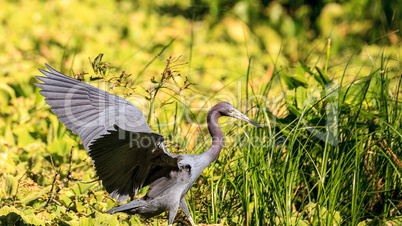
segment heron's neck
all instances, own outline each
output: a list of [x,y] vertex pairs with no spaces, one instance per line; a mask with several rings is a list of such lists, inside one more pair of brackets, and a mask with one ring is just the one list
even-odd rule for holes
[[208,157],[209,163],[213,162],[219,155],[223,146],[224,142],[224,138],[223,133],[218,124],[218,120],[221,116],[221,114],[213,109],[212,109],[208,112],[207,119],[208,129],[210,134],[212,138],[212,143],[209,149],[205,152],[204,153]]

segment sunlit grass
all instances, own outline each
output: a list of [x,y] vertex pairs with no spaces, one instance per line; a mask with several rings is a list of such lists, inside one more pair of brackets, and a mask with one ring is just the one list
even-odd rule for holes
[[[320,18],[322,28],[312,40],[313,31],[309,27],[296,28],[302,24],[308,24],[308,9],[298,11],[299,18],[291,18],[277,1],[265,8],[270,20],[252,18],[257,9],[242,2],[226,11],[211,3],[199,5],[193,10],[211,10],[203,17],[179,15],[173,16],[163,11],[171,5],[156,1],[156,7],[142,0],[137,6],[133,1],[11,1],[2,3],[0,49],[0,183],[0,223],[54,224],[167,225],[166,214],[147,220],[122,214],[110,215],[103,213],[115,205],[99,182],[84,184],[77,181],[66,180],[70,163],[69,151],[73,145],[72,176],[87,182],[97,178],[91,161],[79,140],[58,121],[34,86],[37,69],[47,63],[73,77],[87,71],[86,80],[98,76],[90,64],[100,52],[104,53],[110,78],[131,74],[131,87],[124,88],[125,83],[113,81],[115,89],[109,91],[126,97],[141,108],[154,131],[163,134],[166,138],[170,152],[196,154],[206,150],[211,141],[205,123],[208,108],[220,101],[228,101],[265,127],[262,131],[232,120],[221,120],[221,126],[229,140],[218,159],[205,170],[187,195],[190,210],[196,223],[235,225],[356,225],[389,223],[400,224],[402,191],[401,136],[401,47],[398,41],[398,31],[374,38],[367,43],[355,34],[372,28],[370,23],[347,21],[330,13],[353,11],[354,2],[343,5],[330,4]],[[148,94],[154,84],[150,80],[161,76],[169,56],[181,56],[180,63],[188,63],[177,69],[182,76],[165,84],[171,89],[162,89],[154,96]],[[188,224],[187,220],[180,211],[175,223]],[[107,85],[96,80],[90,83],[103,89],[109,89]],[[195,85],[181,90],[187,77]],[[55,199],[47,205],[52,185]],[[184,2],[173,7],[186,8],[189,3]]]

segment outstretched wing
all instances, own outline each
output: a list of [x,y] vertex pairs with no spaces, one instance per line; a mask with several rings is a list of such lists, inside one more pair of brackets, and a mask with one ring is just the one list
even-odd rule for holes
[[47,77],[37,76],[37,78],[45,83],[36,83],[35,85],[43,90],[39,91],[45,98],[45,102],[50,105],[52,111],[65,126],[80,137],[94,162],[98,175],[106,189],[112,197],[123,203],[134,191],[135,195],[143,185],[145,181],[152,182],[162,176],[157,173],[150,174],[151,169],[167,167],[177,167],[177,161],[176,156],[169,153],[164,147],[162,134],[152,133],[141,111],[127,100],[69,77],[46,65],[49,71],[38,69]]
[[35,83],[36,86],[42,89],[40,92],[45,98],[45,102],[51,106],[51,111],[57,115],[60,122],[61,122],[75,134],[79,134],[84,146],[87,150],[91,142],[103,134],[107,133],[107,130],[113,129],[113,125],[117,125],[121,128],[136,132],[151,132],[151,131],[141,111],[135,106],[126,100],[122,98],[99,89],[92,86],[69,77],[46,65],[49,71],[39,69],[40,72],[48,77],[38,76],[35,77],[45,83]]
[[165,149],[163,141],[163,136],[157,133],[149,132],[135,132],[127,131],[115,126],[114,130],[109,130],[110,134],[104,134],[90,145],[90,155],[94,162],[98,176],[102,180],[103,184],[112,197],[123,203],[132,193],[137,194],[138,190],[149,183],[148,181],[154,181],[165,175],[153,169],[170,170],[178,167],[177,161],[179,157],[170,153]]

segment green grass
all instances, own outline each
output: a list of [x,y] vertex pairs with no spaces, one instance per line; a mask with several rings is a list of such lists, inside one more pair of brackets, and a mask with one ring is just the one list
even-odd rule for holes
[[[205,125],[208,108],[220,101],[227,101],[264,126],[264,130],[260,130],[233,120],[222,120],[221,125],[228,140],[219,158],[204,171],[187,195],[190,210],[196,223],[232,225],[358,225],[401,224],[402,209],[401,118],[401,36],[399,31],[383,32],[392,28],[396,22],[384,24],[388,5],[378,6],[373,29],[362,14],[353,12],[357,4],[354,0],[341,5],[329,4],[322,8],[317,21],[309,21],[313,9],[308,4],[293,11],[274,1],[261,12],[259,3],[238,1],[232,6],[222,1],[219,5],[203,1],[196,4],[184,1],[177,4],[155,1],[153,5],[146,2],[87,1],[56,2],[34,1],[4,2],[4,14],[0,15],[0,30],[4,35],[0,37],[0,162],[0,224],[90,225],[95,224],[117,225],[167,225],[166,213],[148,220],[123,214],[109,215],[103,212],[118,204],[108,196],[100,181],[85,183],[67,178],[69,174],[86,182],[96,180],[96,174],[91,161],[79,139],[58,122],[33,84],[38,70],[47,63],[73,77],[83,72],[86,81],[101,88],[114,87],[110,92],[126,97],[142,109],[153,131],[164,134],[170,152],[196,154],[206,151],[211,141]],[[184,214],[179,211],[175,223],[188,224]],[[180,60],[166,68],[166,59],[181,56]],[[176,69],[173,79],[165,74],[167,69]],[[101,60],[94,58],[101,52],[105,54]],[[73,145],[72,157],[70,165],[70,150]]]

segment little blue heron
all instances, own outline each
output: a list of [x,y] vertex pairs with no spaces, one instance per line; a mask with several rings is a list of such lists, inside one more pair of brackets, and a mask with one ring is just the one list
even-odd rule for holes
[[58,116],[58,120],[74,133],[79,135],[95,166],[97,174],[110,196],[123,203],[132,195],[136,195],[141,187],[150,186],[145,196],[111,209],[107,213],[123,212],[130,214],[138,214],[146,218],[158,215],[168,210],[168,224],[172,225],[179,206],[193,226],[195,225],[185,199],[185,195],[202,172],[207,167],[217,158],[224,144],[224,135],[218,124],[218,119],[223,116],[233,117],[247,122],[257,127],[262,128],[261,126],[238,111],[230,104],[226,102],[221,102],[212,107],[207,114],[207,121],[209,133],[212,137],[212,144],[208,150],[198,155],[179,154],[179,155],[169,153],[165,147],[163,135],[151,131],[140,109],[127,100],[64,75],[46,64],[49,71],[38,69],[47,77],[39,76],[35,77],[45,83],[35,83],[37,87],[41,88],[40,94],[45,97],[45,102],[51,106],[51,111]]

